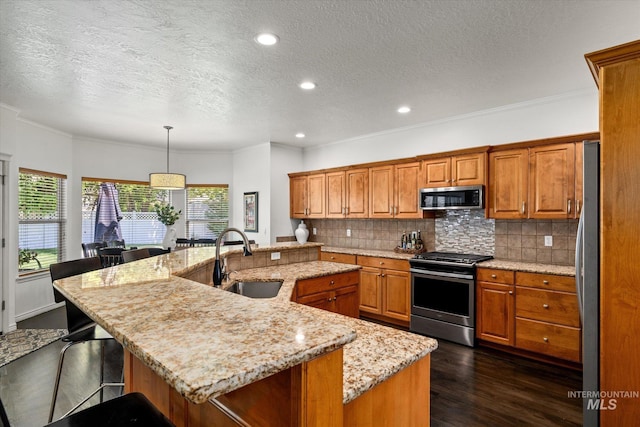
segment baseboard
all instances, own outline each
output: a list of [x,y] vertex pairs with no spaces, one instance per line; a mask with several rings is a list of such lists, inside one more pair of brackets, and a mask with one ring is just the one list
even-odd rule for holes
[[20,314],[21,315],[16,315],[15,319],[16,323],[29,319],[36,316],[47,312],[64,306],[64,302],[59,303],[55,303],[51,304]]

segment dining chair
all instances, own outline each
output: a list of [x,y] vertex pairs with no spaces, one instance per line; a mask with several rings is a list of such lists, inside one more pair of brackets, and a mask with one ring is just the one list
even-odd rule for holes
[[[53,287],[55,302],[65,302],[65,310],[67,321],[68,334],[60,340],[66,343],[60,353],[55,383],[50,408],[48,422],[52,421],[55,409],[64,359],[67,350],[74,345],[94,341],[100,341],[101,347],[100,384],[98,388],[64,415],[64,417],[73,412],[97,393],[100,392],[100,401],[102,401],[102,392],[105,387],[123,387],[124,383],[104,383],[104,346],[106,341],[115,339],[108,332],[98,325],[75,305],[64,297],[57,289]],[[101,269],[103,265],[99,257],[91,257],[51,264],[49,269],[52,283],[57,280]]]
[[193,239],[181,238],[177,238],[176,241],[176,248],[185,248],[192,247],[193,245]]
[[106,244],[103,242],[95,242],[91,243],[82,243],[82,246],[84,257],[87,258],[98,256],[98,251],[97,253],[98,248],[106,247]]
[[192,242],[192,246],[194,247],[198,247],[215,246],[216,244],[216,240],[214,239],[208,239],[202,238],[204,239],[193,239]]
[[143,248],[139,249],[131,250],[126,250],[122,252],[122,258],[124,263],[126,263],[150,257],[150,250],[147,248]]
[[164,249],[162,248],[154,247],[151,247],[147,248],[149,252],[151,257],[166,254],[171,253],[171,248]]
[[122,248],[126,248],[124,239],[121,240],[115,240],[107,242],[106,245],[107,247]]
[[122,257],[122,253],[126,250],[121,247],[103,247],[98,249],[98,255],[102,263],[103,268],[109,267],[123,263]]
[[[142,393],[132,392],[93,406],[47,425],[46,427],[82,427],[86,426],[99,427],[175,427],[175,425],[162,414]],[[0,427],[10,427],[10,423],[2,401],[0,398]]]
[[[239,245],[243,245],[245,241],[241,240],[230,240],[228,241],[223,241],[223,246]],[[255,240],[249,240],[249,244],[253,245],[255,244]]]

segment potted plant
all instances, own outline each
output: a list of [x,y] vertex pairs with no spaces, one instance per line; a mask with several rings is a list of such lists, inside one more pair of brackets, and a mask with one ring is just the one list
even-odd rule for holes
[[24,270],[22,266],[31,262],[32,260],[37,262],[38,268],[39,269],[43,268],[42,267],[40,261],[37,259],[38,253],[37,253],[28,249],[20,249],[19,247],[19,270]]
[[176,246],[177,235],[176,231],[173,227],[176,221],[180,218],[181,210],[177,210],[172,206],[168,204],[162,204],[156,201],[154,208],[160,222],[166,226],[166,232],[162,244],[164,249],[169,249],[174,250]]

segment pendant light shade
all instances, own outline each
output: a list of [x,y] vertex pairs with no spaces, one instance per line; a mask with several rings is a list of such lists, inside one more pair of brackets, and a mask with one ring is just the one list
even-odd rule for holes
[[169,173],[169,131],[174,128],[171,126],[163,126],[167,131],[167,169],[166,173],[149,173],[149,184],[152,189],[173,190],[178,190],[186,188],[186,176],[183,174]]

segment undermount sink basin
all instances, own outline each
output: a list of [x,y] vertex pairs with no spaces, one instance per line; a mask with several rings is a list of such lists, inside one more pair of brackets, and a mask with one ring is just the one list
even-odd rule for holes
[[235,283],[228,288],[226,288],[227,291],[253,298],[271,298],[277,296],[282,285],[282,281],[260,282],[248,282],[239,282]]

